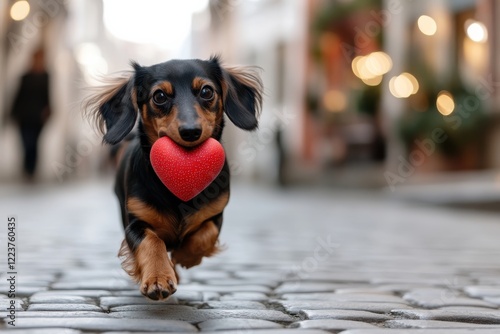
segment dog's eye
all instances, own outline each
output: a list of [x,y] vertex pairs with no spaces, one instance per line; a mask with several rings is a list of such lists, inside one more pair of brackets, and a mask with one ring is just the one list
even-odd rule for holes
[[199,95],[202,99],[207,100],[211,100],[214,96],[214,91],[212,87],[208,86],[203,86],[201,90],[200,91]]
[[166,103],[168,99],[168,97],[166,93],[165,93],[161,90],[156,90],[153,94],[153,102],[157,105],[162,105]]

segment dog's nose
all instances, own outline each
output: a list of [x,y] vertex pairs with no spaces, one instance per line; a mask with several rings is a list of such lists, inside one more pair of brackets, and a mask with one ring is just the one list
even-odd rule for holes
[[178,130],[180,135],[182,139],[188,142],[193,142],[197,140],[201,137],[202,131],[201,127],[185,127],[181,126]]

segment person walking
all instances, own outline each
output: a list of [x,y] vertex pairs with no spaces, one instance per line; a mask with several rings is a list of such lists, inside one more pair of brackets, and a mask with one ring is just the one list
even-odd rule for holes
[[22,142],[24,157],[23,163],[24,175],[28,181],[33,181],[35,175],[38,157],[38,141],[43,128],[50,116],[51,111],[50,107],[49,88],[49,75],[45,68],[44,53],[43,49],[39,49],[33,54],[32,61],[32,65],[29,71],[22,76],[21,83],[14,100],[12,111],[12,117],[19,127],[20,135]]

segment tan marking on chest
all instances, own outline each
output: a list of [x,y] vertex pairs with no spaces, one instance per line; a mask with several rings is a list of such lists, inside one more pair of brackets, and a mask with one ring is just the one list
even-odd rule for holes
[[191,214],[185,218],[185,227],[182,232],[182,238],[198,230],[203,223],[208,219],[222,212],[227,204],[229,200],[229,192],[225,192],[217,198],[211,202],[205,205],[195,212]]
[[153,227],[154,231],[161,239],[173,241],[177,239],[176,227],[177,225],[175,218],[160,212],[158,210],[139,199],[135,197],[130,197],[127,202],[127,206],[128,212],[132,214],[139,219],[149,224]]

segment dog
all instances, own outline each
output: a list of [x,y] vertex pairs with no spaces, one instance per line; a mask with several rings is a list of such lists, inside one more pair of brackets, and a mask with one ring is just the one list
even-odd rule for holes
[[[175,293],[179,279],[175,266],[190,268],[201,263],[202,259],[216,254],[220,249],[218,239],[223,219],[223,211],[229,200],[229,167],[226,160],[220,173],[207,189],[212,188],[210,196],[201,193],[187,202],[182,201],[166,188],[155,173],[149,159],[151,147],[160,137],[167,136],[181,147],[194,148],[210,138],[220,141],[224,125],[224,113],[234,125],[250,132],[258,127],[258,119],[262,106],[263,84],[254,67],[233,67],[223,66],[218,55],[206,60],[193,59],[185,60],[172,60],[147,67],[132,62],[133,71],[128,75],[116,79],[87,100],[85,106],[88,116],[94,119],[103,136],[103,142],[112,145],[127,144],[121,156],[116,175],[115,192],[119,200],[125,236],[118,254],[122,261],[122,267],[139,285],[141,294],[153,300],[163,300]],[[215,197],[212,190],[217,189]]]

